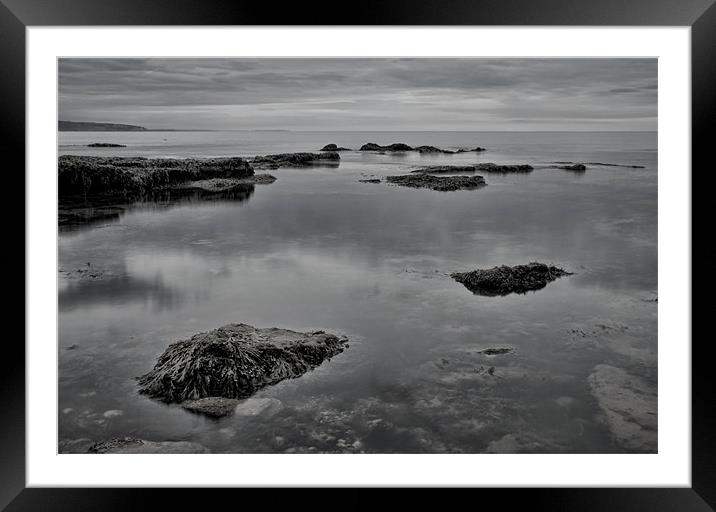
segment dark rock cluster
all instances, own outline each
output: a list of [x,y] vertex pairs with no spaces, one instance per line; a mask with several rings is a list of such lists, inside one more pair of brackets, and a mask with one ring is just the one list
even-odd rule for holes
[[513,293],[523,294],[527,292],[542,289],[549,283],[561,277],[572,274],[563,269],[536,262],[532,262],[528,264],[510,267],[505,265],[488,269],[457,273],[452,273],[451,277],[475,294],[489,296],[503,296]]
[[245,398],[262,388],[285,379],[298,377],[340,352],[346,347],[347,339],[321,331],[305,333],[275,328],[260,329],[244,324],[230,324],[209,332],[197,334],[188,339],[172,343],[160,357],[152,370],[138,379],[140,393],[170,403],[179,403],[211,397],[218,397],[232,399]]
[[482,176],[435,176],[428,174],[411,174],[409,175],[387,176],[386,181],[393,184],[406,187],[417,188],[427,188],[438,191],[453,191],[480,188],[486,186],[486,182]]

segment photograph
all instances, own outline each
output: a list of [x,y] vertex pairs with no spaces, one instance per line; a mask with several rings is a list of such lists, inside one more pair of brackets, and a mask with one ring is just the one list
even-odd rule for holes
[[112,57],[57,57],[57,345],[45,345],[57,351],[57,454],[88,454],[658,454],[658,129],[659,59],[652,57]]

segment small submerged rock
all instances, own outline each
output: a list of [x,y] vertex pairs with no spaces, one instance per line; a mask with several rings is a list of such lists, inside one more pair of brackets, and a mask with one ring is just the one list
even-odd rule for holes
[[506,347],[498,347],[496,348],[489,348],[482,350],[478,351],[478,353],[483,354],[489,356],[501,355],[513,352],[514,349]]
[[381,183],[381,180],[377,178],[371,178],[369,179],[362,179],[358,180],[359,182],[366,183],[373,183],[373,184],[377,183]]
[[482,176],[435,176],[428,174],[412,174],[410,175],[388,176],[385,181],[393,184],[406,187],[417,188],[426,188],[438,191],[451,191],[475,189],[485,187],[487,184]]
[[622,164],[618,164],[598,162],[585,162],[584,164],[580,164],[575,162],[569,161],[556,161],[555,164],[565,164],[582,165],[586,164],[587,165],[591,165],[612,167],[635,168],[645,168],[645,166],[639,165]]
[[476,295],[495,296],[503,296],[513,293],[524,293],[544,288],[548,283],[560,277],[572,274],[558,267],[536,262],[532,262],[526,265],[519,265],[512,267],[504,266],[459,273],[452,273],[451,277]]
[[103,148],[114,147],[127,147],[127,146],[123,144],[109,143],[92,143],[87,145],[87,147]]
[[283,409],[283,405],[280,400],[273,398],[249,398],[238,403],[233,411],[236,416],[252,417],[262,415],[274,415]]
[[230,324],[212,331],[195,335],[189,339],[171,344],[160,357],[152,370],[138,379],[140,393],[170,403],[179,403],[191,410],[217,416],[225,415],[231,407],[239,404],[223,400],[247,398],[259,389],[286,379],[299,377],[345,349],[348,339],[320,331],[307,333],[275,328],[260,329],[244,324]]
[[280,411],[283,407],[281,400],[270,398],[250,398],[242,400],[238,399],[218,397],[208,397],[195,400],[188,400],[181,403],[181,407],[189,411],[213,417],[222,417],[230,415],[250,417],[269,414],[272,415]]
[[469,149],[461,148],[456,151],[457,153],[474,152],[481,152],[486,151],[486,148],[482,147],[476,147],[472,149]]
[[584,171],[586,170],[586,166],[584,164],[576,163],[577,164],[558,166],[559,170],[560,169],[572,171]]
[[218,397],[207,397],[194,400],[187,400],[181,403],[181,407],[192,412],[203,414],[214,417],[222,417],[231,414],[234,410],[239,402],[237,399]]

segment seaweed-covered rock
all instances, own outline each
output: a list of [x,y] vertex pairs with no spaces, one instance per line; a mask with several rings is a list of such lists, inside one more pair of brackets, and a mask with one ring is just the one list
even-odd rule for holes
[[412,147],[406,144],[402,143],[394,143],[389,145],[383,146],[371,142],[363,145],[360,149],[360,151],[411,151],[414,149]]
[[503,296],[513,293],[524,293],[541,289],[551,282],[562,276],[571,275],[571,273],[557,267],[536,262],[532,262],[526,265],[519,265],[511,267],[505,265],[488,269],[459,273],[452,273],[451,277],[476,295],[495,296]]
[[351,151],[351,149],[350,148],[340,147],[333,143],[325,145],[322,149],[321,147],[320,151],[334,151],[332,152],[339,151]]
[[428,145],[419,146],[413,149],[421,153],[433,153],[452,154],[456,152],[447,150]]
[[412,174],[408,175],[388,176],[385,181],[393,184],[406,187],[417,188],[427,188],[438,191],[451,191],[473,189],[480,188],[486,186],[486,182],[482,176],[435,176],[428,174]]
[[109,143],[92,143],[87,145],[87,147],[100,148],[110,148],[127,147],[127,146],[123,144]]
[[242,158],[180,159],[150,159],[139,157],[104,157],[63,155],[58,158],[58,189],[60,197],[70,195],[143,193],[148,191],[171,187],[191,181],[219,178],[251,178],[254,174],[253,168]]
[[477,170],[486,172],[491,173],[523,173],[530,172],[534,169],[531,165],[525,164],[511,164],[503,165],[492,163],[481,163],[476,165]]
[[477,167],[473,165],[442,165],[440,166],[427,166],[411,171],[411,173],[424,174],[434,174],[457,173],[473,173],[477,171]]
[[167,441],[159,442],[149,441],[128,437],[123,438],[116,438],[106,441],[98,442],[93,444],[88,448],[87,453],[100,454],[166,454],[170,453],[181,454],[186,454],[209,453],[207,448],[197,443],[182,441]]
[[259,389],[285,379],[298,377],[344,350],[347,339],[323,332],[304,333],[276,328],[259,329],[245,324],[230,324],[212,331],[195,335],[188,339],[171,344],[159,358],[153,369],[139,379],[139,392],[166,402],[177,403],[209,397],[246,398]]
[[276,169],[280,167],[306,167],[316,165],[339,165],[340,155],[336,152],[328,151],[319,153],[288,153],[257,156],[250,160],[251,165],[256,169]]

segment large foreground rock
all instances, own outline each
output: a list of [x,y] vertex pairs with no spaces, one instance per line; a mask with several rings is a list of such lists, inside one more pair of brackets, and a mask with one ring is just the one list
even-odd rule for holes
[[474,189],[486,186],[486,182],[482,176],[435,176],[428,174],[412,174],[406,175],[390,176],[386,177],[386,181],[393,184],[406,187],[417,188],[426,188],[438,191],[450,191]]
[[[139,392],[168,403],[180,403],[192,400],[215,397],[237,399],[248,397],[259,389],[286,379],[298,377],[344,350],[348,340],[322,331],[307,333],[275,328],[260,329],[244,324],[230,324],[212,331],[195,335],[188,339],[171,344],[159,358],[153,369],[139,379]],[[190,404],[190,408],[198,412],[209,403]]]
[[526,265],[519,265],[511,267],[505,265],[488,269],[459,273],[452,273],[451,277],[475,294],[489,296],[503,296],[513,293],[524,293],[541,289],[551,282],[563,276],[572,274],[560,268],[536,262],[532,262]]
[[71,195],[140,193],[174,187],[178,185],[193,181],[222,178],[250,180],[254,175],[253,167],[242,158],[182,159],[152,159],[137,157],[107,157],[63,155],[58,158],[58,189],[60,197]]
[[250,160],[251,165],[256,169],[276,169],[280,167],[307,167],[315,165],[338,165],[340,160],[340,156],[337,152],[329,151],[318,153],[287,153],[257,156]]
[[593,372],[589,377],[589,382],[592,392],[604,414],[604,418],[614,438],[615,442],[623,448],[631,451],[656,453],[658,444],[657,425],[657,396],[655,387],[648,384],[645,380],[629,374],[623,369],[601,363],[595,367]]

